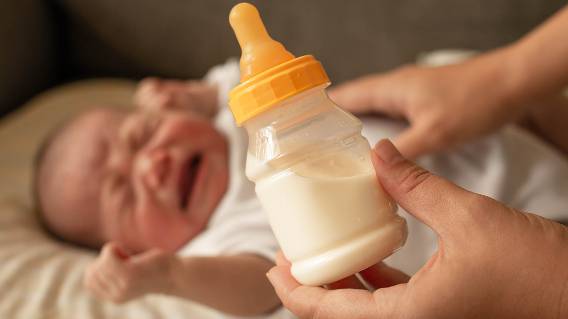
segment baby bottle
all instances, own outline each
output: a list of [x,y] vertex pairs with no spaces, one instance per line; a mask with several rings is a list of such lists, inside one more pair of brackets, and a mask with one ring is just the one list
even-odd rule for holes
[[269,218],[269,222],[285,256],[291,263],[291,274],[303,285],[321,285],[330,283],[356,273],[382,260],[404,244],[407,234],[406,221],[396,214],[396,206],[385,193],[377,181],[370,157],[370,143],[361,135],[362,125],[357,118],[339,108],[328,98],[325,90],[330,82],[320,62],[310,55],[296,57],[269,36],[255,7],[247,3],[240,3],[232,9],[229,19],[242,50],[241,65],[241,82],[230,94],[229,104],[238,125],[246,128],[249,138],[246,172],[247,177],[254,182],[257,195]]

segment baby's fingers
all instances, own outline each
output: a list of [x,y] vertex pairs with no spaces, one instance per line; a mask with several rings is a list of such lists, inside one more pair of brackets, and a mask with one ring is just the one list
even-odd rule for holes
[[124,276],[116,274],[100,272],[96,277],[98,286],[102,289],[100,289],[104,294],[102,297],[115,303],[121,303],[125,302],[129,300],[132,293],[132,282],[129,276]]
[[99,298],[109,300],[111,299],[112,292],[112,288],[107,281],[102,278],[98,272],[95,272],[85,276],[84,284],[85,288]]
[[128,259],[130,255],[121,246],[113,242],[109,242],[104,245],[101,251],[99,258],[104,261],[112,262],[114,264],[119,264]]
[[142,106],[150,95],[157,89],[160,83],[160,79],[150,77],[142,80],[139,83],[134,94],[134,103],[138,106]]

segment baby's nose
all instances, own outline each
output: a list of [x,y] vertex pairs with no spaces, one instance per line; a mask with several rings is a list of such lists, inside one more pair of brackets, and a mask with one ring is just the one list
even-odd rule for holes
[[137,162],[137,167],[146,183],[146,184],[152,188],[156,188],[161,186],[165,183],[171,163],[171,158],[169,154],[164,150],[157,149],[157,150],[150,151],[144,154],[142,154]]

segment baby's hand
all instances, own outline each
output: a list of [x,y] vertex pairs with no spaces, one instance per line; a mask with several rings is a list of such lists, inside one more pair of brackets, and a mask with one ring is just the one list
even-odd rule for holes
[[176,256],[157,250],[151,250],[137,255],[129,256],[115,243],[106,243],[99,256],[87,269],[84,275],[84,286],[98,297],[104,299],[117,303],[124,303],[148,293],[166,293],[170,290],[171,282],[169,273]]
[[139,107],[145,110],[152,111],[175,110],[184,110],[193,112],[209,118],[215,115],[218,108],[217,91],[217,87],[202,81],[190,81],[168,80],[153,78],[146,78],[139,83],[134,96],[134,103]]

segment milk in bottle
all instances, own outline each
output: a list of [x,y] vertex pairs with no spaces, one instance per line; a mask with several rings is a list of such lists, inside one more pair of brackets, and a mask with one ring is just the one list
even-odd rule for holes
[[296,58],[268,35],[256,9],[250,4],[242,3],[232,8],[230,21],[242,49],[241,68],[241,84],[230,93],[230,106],[238,124],[246,128],[249,138],[246,174],[255,184],[258,197],[269,218],[271,226],[286,258],[291,261],[291,274],[301,283],[307,285],[323,285],[346,277],[373,265],[391,254],[404,243],[407,233],[405,220],[396,214],[396,206],[385,193],[376,178],[370,158],[369,142],[361,135],[362,126],[360,121],[334,104],[327,96],[325,89],[330,82],[322,66],[313,56],[307,55]]

